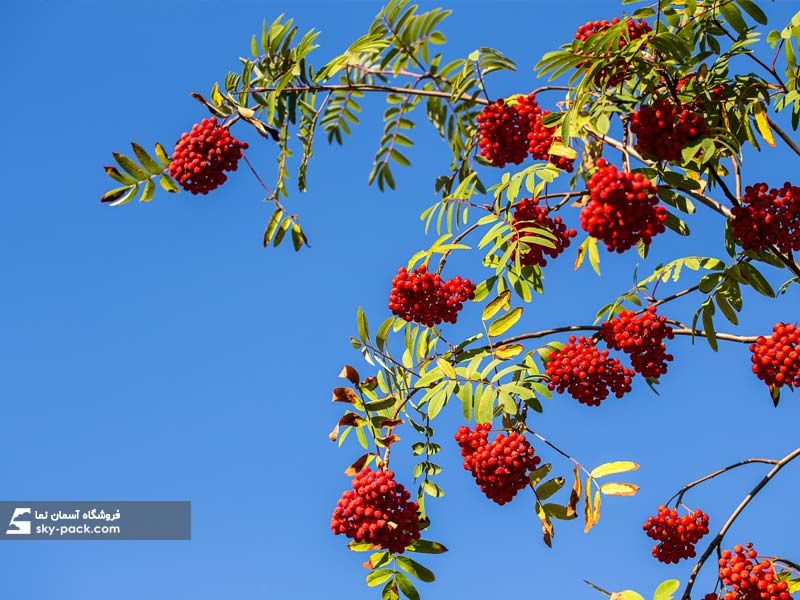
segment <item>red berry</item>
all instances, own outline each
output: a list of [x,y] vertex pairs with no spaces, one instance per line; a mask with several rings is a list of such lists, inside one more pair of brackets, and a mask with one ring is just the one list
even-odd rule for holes
[[507,436],[499,433],[493,442],[488,442],[489,433],[492,427],[491,423],[477,424],[474,431],[465,426],[461,426],[454,437],[461,448],[461,453],[464,458],[464,468],[470,471],[481,489],[488,498],[501,505],[511,501],[519,491],[529,484],[528,473],[536,468],[541,460],[535,453],[526,438],[516,432],[510,432]]
[[604,242],[609,251],[624,252],[640,241],[649,245],[653,237],[665,231],[666,209],[658,204],[657,187],[640,173],[621,172],[601,158],[597,162],[598,169],[592,176],[587,185],[590,192],[590,200],[582,210],[580,216],[582,228],[595,238]]
[[649,537],[659,542],[653,549],[653,556],[662,563],[677,563],[682,559],[696,557],[695,544],[709,531],[708,526],[709,516],[702,511],[698,510],[680,517],[676,511],[661,505],[656,516],[649,517],[643,528]]
[[[625,59],[615,59],[598,71],[594,79],[596,85],[601,85],[604,79],[610,75],[606,84],[611,87],[617,86],[627,79],[629,70]],[[590,21],[579,27],[574,38],[580,41],[586,41],[592,36],[606,30],[620,22],[620,18],[616,17],[610,21],[606,20]],[[638,21],[629,19],[625,21],[628,33],[627,39],[624,34],[620,34],[619,49],[624,48],[628,43],[628,38],[633,41],[642,37],[652,30],[648,23],[642,20]],[[579,64],[579,69],[590,65],[592,61],[586,61]]]
[[474,298],[475,285],[469,280],[458,277],[445,281],[437,273],[429,273],[426,266],[422,265],[409,274],[405,267],[399,269],[397,275],[393,278],[389,301],[389,308],[396,315],[407,321],[419,323],[429,328],[444,322],[456,323],[458,314],[463,307],[463,303]]
[[[579,27],[576,32],[575,37],[576,40],[585,41],[590,37],[619,23],[621,19],[614,17],[611,21],[605,20],[590,21]],[[626,19],[626,26],[628,30],[628,35],[631,41],[635,40],[649,33],[652,29],[646,21],[642,20],[637,21],[632,19]],[[626,46],[628,41],[623,34],[619,42],[619,47],[622,48]]]
[[779,388],[783,386],[800,387],[800,327],[792,324],[778,323],[773,327],[773,334],[769,337],[760,336],[750,347],[752,354],[753,372],[768,385]]
[[683,148],[690,142],[707,134],[707,129],[703,115],[667,100],[662,99],[654,102],[652,106],[644,105],[630,116],[631,131],[637,135],[636,150],[664,161],[676,162],[681,160]]
[[723,600],[791,600],[791,596],[788,591],[788,583],[784,580],[778,580],[772,561],[764,559],[759,561],[756,552],[751,543],[746,546],[736,545],[732,551],[724,550],[719,561],[719,578],[725,588]]
[[226,127],[218,126],[216,118],[207,118],[193,126],[190,132],[183,134],[174,149],[169,168],[170,175],[175,178],[183,188],[193,194],[205,194],[223,184],[227,178],[224,171],[235,171],[242,156],[242,150],[248,148],[248,144],[235,139]]
[[598,406],[612,391],[618,399],[631,390],[631,382],[635,372],[624,367],[617,359],[609,358],[607,350],[600,351],[596,348],[594,340],[580,337],[571,336],[567,345],[551,353],[546,364],[546,375],[550,378],[549,389],[562,393],[566,391],[581,403],[591,406]]
[[636,372],[647,378],[656,379],[667,372],[667,362],[672,361],[674,356],[667,353],[663,339],[674,339],[673,329],[666,322],[666,317],[656,315],[656,306],[649,306],[645,312],[639,315],[629,311],[622,311],[616,317],[601,325],[600,336],[612,350],[620,350],[630,355],[633,368]]
[[564,157],[550,154],[550,149],[554,142],[560,142],[561,138],[554,134],[556,128],[544,126],[542,119],[552,111],[540,109],[534,94],[518,97],[517,102],[518,112],[528,120],[529,124],[528,141],[528,151],[534,160],[547,160],[557,167],[568,172],[572,172],[574,160]]
[[800,251],[800,187],[785,182],[780,189],[770,189],[765,182],[746,187],[742,205],[732,208],[733,218],[732,222],[733,234],[745,250],[762,250],[774,245],[780,252],[788,254],[794,251]]
[[528,135],[530,131],[530,125],[528,119],[519,112],[518,105],[514,104],[507,104],[502,98],[484,108],[477,118],[478,127],[480,136],[478,144],[481,150],[481,155],[495,166],[503,168],[507,163],[520,164],[528,154]]
[[538,235],[533,231],[526,231],[531,228],[544,229],[555,235],[556,240],[550,240],[556,248],[551,248],[532,243],[520,242],[524,246],[518,246],[517,250],[520,254],[520,263],[525,266],[529,265],[546,266],[547,262],[545,255],[555,258],[570,246],[571,238],[575,237],[577,233],[575,229],[567,229],[560,216],[553,218],[549,216],[549,208],[542,206],[537,198],[522,199],[515,207],[512,222],[515,232],[515,239]]
[[410,495],[403,485],[395,481],[393,471],[380,471],[374,472],[367,466],[353,478],[351,490],[345,491],[338,502],[331,519],[331,528],[334,534],[343,534],[360,543],[369,543],[394,553],[401,553],[413,542],[420,538],[420,523],[417,503],[409,501]]

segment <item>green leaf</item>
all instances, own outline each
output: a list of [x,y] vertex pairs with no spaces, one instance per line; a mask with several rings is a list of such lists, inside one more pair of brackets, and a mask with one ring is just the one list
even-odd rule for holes
[[164,167],[154,160],[139,144],[132,142],[131,145],[135,155],[142,164],[151,174],[156,175],[161,173],[164,171]]
[[150,174],[125,155],[119,153],[113,152],[112,155],[121,167],[138,181],[143,181],[149,178]]
[[638,470],[640,466],[636,463],[631,461],[615,461],[600,465],[591,471],[590,475],[595,479],[603,477],[608,475]]
[[775,292],[769,283],[760,272],[751,263],[743,262],[739,264],[742,274],[753,288],[760,293],[766,296],[773,298],[775,297]]
[[420,600],[419,594],[412,582],[406,575],[400,572],[397,572],[395,578],[401,592],[410,600]]
[[488,329],[488,334],[491,336],[496,336],[500,335],[512,327],[520,318],[523,311],[522,307],[516,307],[504,315],[493,322]]
[[674,579],[670,579],[661,583],[655,591],[653,600],[672,600],[675,592],[680,588],[680,581]]
[[118,182],[128,186],[135,184],[136,180],[122,173],[113,166],[105,166],[104,169],[107,175]]
[[539,500],[544,500],[550,497],[561,489],[565,482],[564,477],[556,477],[545,482],[536,489],[536,495]]
[[702,317],[705,336],[710,346],[714,351],[718,351],[718,345],[715,327],[713,321],[713,317],[715,313],[714,304],[710,302],[706,302],[703,306],[702,313]]
[[389,569],[383,568],[381,569],[377,569],[369,572],[366,577],[366,584],[371,587],[375,587],[384,583],[393,577],[393,571]]
[[172,161],[164,148],[160,143],[155,143],[155,152],[156,156],[163,166],[165,168],[169,166]]
[[430,554],[440,554],[448,551],[445,546],[438,542],[420,539],[412,543],[407,549],[411,552]]
[[493,421],[495,393],[491,386],[486,386],[477,402],[475,413],[476,421],[479,423],[489,423]]
[[175,193],[179,192],[179,187],[173,178],[166,174],[163,174],[159,179],[159,183],[164,190],[170,193]]
[[362,308],[359,305],[357,312],[357,325],[359,334],[362,340],[366,340],[369,338],[368,325],[367,318]]
[[263,240],[264,247],[267,247],[270,243],[275,232],[283,216],[283,210],[279,209],[276,209],[269,221],[265,229]]
[[153,199],[155,192],[155,182],[151,179],[146,182],[146,183],[140,199],[141,202],[149,202]]
[[397,556],[397,562],[400,568],[422,581],[429,583],[435,581],[435,576],[433,572],[416,561],[410,558],[403,556]]

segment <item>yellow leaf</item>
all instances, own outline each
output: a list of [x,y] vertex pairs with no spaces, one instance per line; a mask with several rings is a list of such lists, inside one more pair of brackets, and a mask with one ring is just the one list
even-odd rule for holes
[[615,461],[600,465],[591,471],[592,478],[600,478],[612,474],[638,470],[640,465],[631,461]]
[[455,379],[457,376],[455,370],[451,364],[445,360],[441,358],[437,358],[437,364],[445,376],[451,379]]
[[494,353],[497,358],[505,360],[513,357],[518,355],[524,350],[524,346],[520,344],[507,344],[498,347],[494,349]]
[[502,308],[509,308],[510,304],[511,290],[505,290],[490,302],[486,306],[483,311],[482,320],[488,320],[495,316]]
[[764,106],[760,103],[756,105],[754,115],[757,127],[761,135],[770,147],[775,147],[776,143],[770,127]]
[[633,484],[627,483],[610,482],[601,485],[600,488],[603,494],[615,496],[633,496],[639,491],[639,487]]

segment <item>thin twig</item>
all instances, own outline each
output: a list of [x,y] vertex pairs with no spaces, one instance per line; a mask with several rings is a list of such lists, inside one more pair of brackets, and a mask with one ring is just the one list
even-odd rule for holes
[[774,465],[778,463],[777,459],[750,458],[717,470],[694,481],[684,486],[669,499],[666,504],[668,505],[675,499],[676,505],[680,504],[686,492],[695,487],[720,475],[745,465],[752,464],[769,464]]
[[744,510],[750,502],[778,473],[782,468],[800,455],[800,447],[776,462],[773,467],[743,499],[725,523],[706,549],[703,554],[695,565],[688,579],[680,600],[691,600],[691,592],[694,584],[704,564],[713,553],[720,548],[723,538],[738,517]]

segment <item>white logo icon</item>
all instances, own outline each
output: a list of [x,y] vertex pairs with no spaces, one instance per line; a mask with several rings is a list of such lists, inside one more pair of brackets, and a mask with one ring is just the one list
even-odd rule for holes
[[9,523],[9,527],[6,531],[6,535],[31,535],[31,524],[30,520],[17,520],[24,515],[31,515],[31,508],[16,508]]

